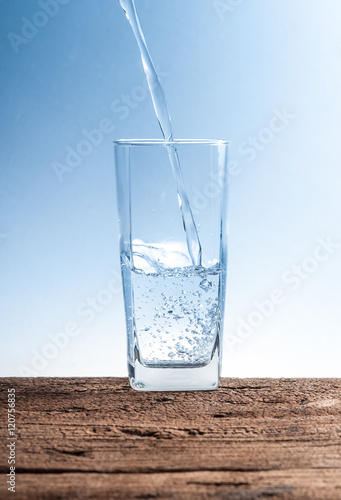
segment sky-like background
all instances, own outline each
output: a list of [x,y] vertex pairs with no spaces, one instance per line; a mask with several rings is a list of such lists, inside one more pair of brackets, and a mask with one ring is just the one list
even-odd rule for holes
[[[337,0],[135,0],[150,50],[163,80],[176,138],[221,138],[230,140],[230,219],[229,266],[223,376],[313,377],[341,376],[341,170],[341,36],[340,31],[341,3]],[[147,91],[136,42],[117,0],[1,0],[0,5],[0,107],[1,111],[0,188],[0,376],[32,375],[59,376],[126,375],[126,346],[123,303],[119,272],[118,230],[112,140],[123,138],[161,138],[160,132]]]

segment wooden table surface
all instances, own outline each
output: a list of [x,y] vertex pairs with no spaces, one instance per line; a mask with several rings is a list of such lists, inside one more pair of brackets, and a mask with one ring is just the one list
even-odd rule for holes
[[[152,498],[197,499],[213,498],[234,500],[269,499],[341,499],[341,379],[222,379],[219,390],[210,392],[134,392],[125,378],[4,378],[0,380],[1,412],[0,499],[12,498],[29,500],[42,499],[148,499]],[[8,388],[16,388],[16,494],[7,491],[6,476],[9,470],[8,457],[7,400]]]

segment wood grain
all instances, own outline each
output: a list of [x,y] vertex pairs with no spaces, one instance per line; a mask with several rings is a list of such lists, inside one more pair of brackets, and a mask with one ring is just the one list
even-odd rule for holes
[[219,390],[210,392],[134,392],[125,378],[13,378],[0,380],[1,428],[0,467],[1,474],[0,498],[10,498],[5,479],[8,472],[6,442],[7,388],[16,388],[17,432],[16,465],[17,481],[15,499],[110,499],[151,498],[198,499],[213,498],[237,500],[262,499],[341,499],[341,379],[222,379]]

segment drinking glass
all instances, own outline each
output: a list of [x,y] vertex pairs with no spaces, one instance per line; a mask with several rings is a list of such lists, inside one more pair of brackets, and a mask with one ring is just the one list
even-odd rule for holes
[[[158,140],[119,140],[114,143],[120,234],[120,252],[126,322],[128,369],[130,384],[136,390],[164,391],[201,390],[212,390],[218,387],[221,368],[223,327],[227,263],[227,156],[228,142],[220,140],[176,140],[169,142]],[[178,159],[180,167],[177,171],[171,161],[175,154]]]

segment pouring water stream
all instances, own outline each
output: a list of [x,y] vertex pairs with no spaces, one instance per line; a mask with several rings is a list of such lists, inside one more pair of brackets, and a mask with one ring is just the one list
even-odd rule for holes
[[173,141],[173,136],[170,116],[163,88],[147,46],[134,4],[134,0],[119,0],[121,6],[125,12],[134,34],[138,45],[154,108],[167,148],[170,161],[176,181],[178,198],[186,237],[188,250],[193,266],[201,266],[202,252],[197,229],[192,212],[186,191],[178,155],[176,148],[173,144],[166,144]]

